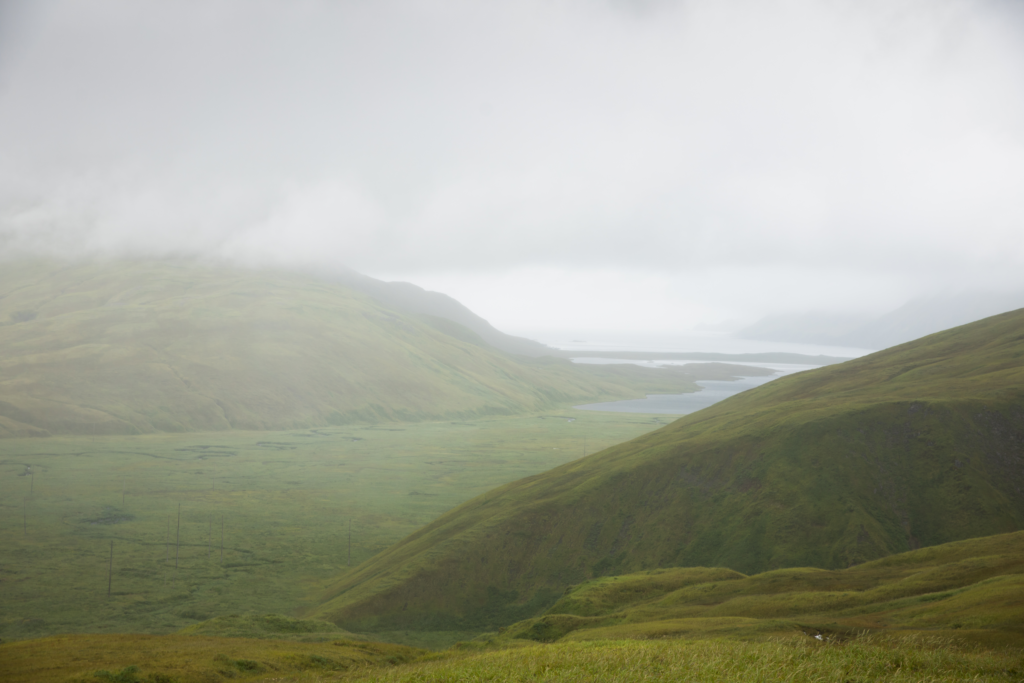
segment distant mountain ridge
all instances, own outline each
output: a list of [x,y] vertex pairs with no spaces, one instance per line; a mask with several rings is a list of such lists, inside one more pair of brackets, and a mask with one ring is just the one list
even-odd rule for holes
[[441,321],[453,322],[472,332],[488,345],[509,354],[538,358],[546,356],[565,358],[597,357],[626,360],[684,360],[738,363],[788,363],[826,365],[847,361],[848,357],[777,352],[758,353],[669,352],[566,350],[551,347],[536,341],[503,333],[455,299],[443,293],[426,290],[412,283],[381,281],[350,270],[341,270],[323,274],[324,279],[337,281],[366,294],[391,309],[419,317],[429,324],[443,326],[445,332],[451,334],[459,333]]
[[312,613],[354,630],[492,628],[541,614],[570,586],[595,577],[677,566],[726,567],[746,574],[784,567],[841,568],[920,547],[1024,529],[1024,308],[933,335],[845,363],[780,378],[682,418],[664,428],[545,473],[506,485],[464,504],[340,578]]
[[460,331],[444,322],[453,322],[475,334],[465,340],[478,343],[475,337],[489,346],[510,354],[537,358],[546,356],[562,358],[598,357],[625,360],[684,360],[738,363],[788,363],[824,365],[847,361],[848,357],[777,352],[758,353],[669,352],[567,350],[551,347],[536,341],[503,333],[455,299],[443,293],[426,290],[412,283],[382,281],[348,269],[336,269],[317,275],[325,280],[338,282],[366,294],[390,309],[416,316],[449,334],[459,335]]
[[326,279],[334,279],[368,295],[388,307],[408,314],[438,318],[454,322],[473,332],[489,345],[506,353],[534,357],[549,355],[558,355],[557,350],[535,341],[503,333],[455,299],[443,293],[426,290],[414,284],[405,282],[386,282],[349,270],[325,274]]
[[756,340],[830,345],[870,349],[884,349],[944,330],[1022,307],[1024,303],[1024,292],[968,292],[950,295],[939,295],[913,300],[890,312],[877,317],[823,312],[811,312],[769,316],[736,332],[736,337]]

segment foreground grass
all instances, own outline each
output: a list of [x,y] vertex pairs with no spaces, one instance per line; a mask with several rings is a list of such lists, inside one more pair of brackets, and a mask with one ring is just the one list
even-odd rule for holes
[[399,645],[341,640],[323,643],[312,643],[181,636],[121,635],[73,635],[47,638],[0,645],[0,679],[7,683],[99,683],[103,681],[118,683],[196,683],[214,680],[259,678],[267,681],[283,675],[305,672],[341,672],[392,665],[413,660],[423,655],[423,651]]
[[843,645],[789,640],[761,643],[718,641],[661,641],[633,642],[612,641],[527,647],[411,664],[385,671],[355,676],[356,680],[373,680],[391,683],[427,681],[485,681],[495,683],[519,681],[549,681],[553,682],[600,681],[631,682],[664,680],[751,683],[759,681],[814,681],[851,683],[873,681],[1019,681],[1023,671],[1020,651],[994,652],[958,649],[949,641],[920,639],[887,642],[867,640]]
[[[209,618],[250,612],[287,614],[317,598],[327,583],[465,500],[505,482],[534,474],[661,426],[665,417],[568,411],[509,418],[275,432],[221,432],[205,434],[5,439],[0,456],[0,636],[4,641],[73,632],[170,633]],[[413,635],[408,640],[443,647],[453,642]]]
[[846,642],[820,642],[800,633],[784,638],[760,642],[717,640],[600,641],[583,643],[533,644],[479,653],[460,648],[431,654],[401,646],[347,641],[313,644],[288,642],[175,636],[71,636],[0,645],[0,677],[11,683],[99,683],[110,680],[125,683],[192,683],[229,679],[268,683],[317,683],[329,681],[381,681],[385,683],[442,682],[448,681],[497,683],[527,681],[567,682],[586,681],[638,682],[659,680],[752,683],[767,681],[858,683],[876,682],[1020,681],[1024,673],[1024,659],[1018,649],[986,650],[964,646],[954,639],[917,635],[898,637],[863,636]]

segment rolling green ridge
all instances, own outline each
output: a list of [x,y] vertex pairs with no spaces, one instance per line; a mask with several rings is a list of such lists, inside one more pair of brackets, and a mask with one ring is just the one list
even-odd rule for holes
[[1024,645],[1024,531],[938,545],[895,555],[841,570],[805,568],[781,569],[749,576],[727,569],[673,568],[595,579],[571,588],[542,616],[514,624],[486,641],[532,640],[543,641],[665,637],[760,637],[801,633],[826,639],[845,639],[868,631],[952,631],[960,639],[991,646]]
[[404,681],[639,681],[662,680],[766,681],[1019,681],[1024,671],[1024,531],[914,550],[842,570],[782,569],[749,576],[722,568],[670,568],[596,579],[568,589],[546,613],[437,653],[361,640],[327,622],[250,614],[216,618],[165,636],[104,634],[55,637],[0,644],[0,673],[6,681],[98,683],[111,680],[196,682],[229,679],[271,682],[345,680]]
[[576,366],[563,359],[512,357],[490,346],[474,332],[450,319],[399,312],[347,285],[300,274],[159,261],[89,263],[6,262],[0,270],[0,437],[64,434],[126,434],[223,430],[298,429],[357,423],[465,418],[474,416],[525,413],[573,403],[699,390],[694,379],[718,379],[767,371],[714,363],[658,370],[629,366]]
[[842,364],[785,377],[685,417],[668,426],[586,458],[507,485],[469,501],[338,579],[312,614],[356,631],[402,628],[457,629],[503,625],[541,614],[571,585],[600,576],[679,566],[719,566],[746,573],[789,567],[842,568],[911,549],[1024,528],[1024,314],[1023,310],[1000,315]]

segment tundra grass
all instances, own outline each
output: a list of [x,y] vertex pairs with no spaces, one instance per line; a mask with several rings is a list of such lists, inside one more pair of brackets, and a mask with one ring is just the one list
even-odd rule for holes
[[900,637],[862,636],[841,642],[819,641],[802,635],[757,642],[717,640],[596,641],[583,643],[533,644],[488,651],[455,649],[433,655],[400,646],[346,641],[314,644],[179,636],[86,635],[50,638],[0,645],[0,674],[10,683],[100,683],[107,681],[168,683],[194,683],[226,679],[270,683],[318,683],[327,681],[440,682],[596,681],[635,682],[663,680],[751,683],[774,681],[845,683],[900,681],[939,683],[949,681],[1001,682],[1021,680],[1024,669],[1020,650],[968,648],[950,638],[914,634]]
[[886,681],[1019,681],[1024,669],[1019,651],[992,652],[957,648],[950,641],[919,638],[887,642],[868,639],[842,644],[810,642],[806,639],[756,643],[707,640],[626,642],[612,641],[536,646],[466,655],[450,655],[437,661],[408,664],[394,669],[361,673],[354,679],[398,683],[429,681],[489,682],[493,683],[527,681],[573,682],[710,681],[717,683],[751,683],[773,681],[859,683]]
[[290,673],[309,672],[319,675],[379,668],[417,659],[425,652],[399,645],[338,640],[321,643],[309,643],[186,636],[116,635],[93,635],[54,636],[53,637],[0,645],[0,679],[7,683],[203,683],[213,680],[279,680]]
[[801,634],[826,640],[847,639],[858,634],[897,634],[911,632],[947,633],[959,641],[993,648],[1024,647],[1024,531],[940,545],[902,554],[842,570],[830,571],[806,568],[779,570],[748,576],[730,570],[698,568],[671,568],[592,580],[571,588],[543,616],[525,620],[475,640],[476,645],[492,647],[523,640],[543,642],[668,638],[705,639],[713,637],[762,640],[766,637]]
[[[208,619],[250,613],[290,614],[320,597],[326,584],[460,503],[503,483],[540,472],[663,425],[664,417],[623,414],[570,412],[456,422],[344,427],[283,432],[222,432],[201,434],[19,439],[0,440],[0,631],[3,641],[74,632],[170,633]],[[243,635],[229,629],[219,635]]]

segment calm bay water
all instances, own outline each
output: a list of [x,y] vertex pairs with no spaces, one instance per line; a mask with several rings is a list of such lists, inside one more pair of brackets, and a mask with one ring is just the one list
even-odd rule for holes
[[[742,364],[775,370],[776,374],[768,376],[742,377],[735,381],[720,381],[706,380],[696,382],[703,389],[698,392],[679,394],[652,394],[643,399],[628,400],[575,406],[575,409],[599,411],[683,415],[691,413],[714,404],[731,396],[792,373],[813,369],[819,366],[773,363],[746,363]],[[671,365],[684,365],[690,362],[700,362],[683,360],[655,361],[635,361],[636,364],[652,367]],[[613,364],[626,362],[621,360],[594,358],[579,358],[572,361],[582,363]]]
[[[708,332],[676,336],[654,336],[634,337],[623,335],[617,337],[603,333],[594,338],[559,339],[551,336],[541,335],[534,337],[551,346],[569,351],[599,352],[604,351],[641,351],[645,352],[750,354],[779,352],[852,358],[873,352],[867,349],[806,344],[797,344],[738,339],[725,334]],[[773,369],[777,374],[765,377],[744,377],[734,381],[698,381],[703,390],[694,393],[649,395],[648,398],[574,406],[580,410],[685,415],[709,406],[731,396],[786,375],[819,367],[814,365],[750,362],[736,359],[737,364]],[[631,360],[591,357],[572,358],[576,363],[615,364],[629,363],[649,367],[709,362],[705,360]]]
[[766,377],[756,377],[742,378],[736,381],[700,381],[696,383],[704,389],[698,392],[681,394],[657,394],[649,395],[644,399],[637,399],[575,406],[576,409],[597,411],[683,415],[688,414],[709,406],[731,396],[755,387],[777,378],[782,375],[774,375]]

